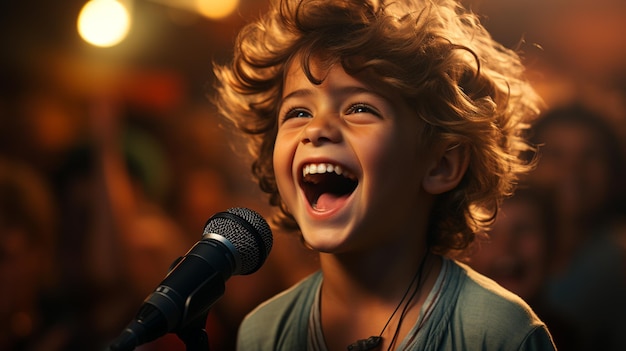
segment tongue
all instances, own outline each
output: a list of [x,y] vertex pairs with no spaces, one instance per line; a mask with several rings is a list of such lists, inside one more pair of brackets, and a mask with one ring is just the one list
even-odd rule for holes
[[348,195],[340,195],[329,193],[322,193],[319,197],[313,207],[316,211],[325,212],[335,209],[341,206],[345,201]]

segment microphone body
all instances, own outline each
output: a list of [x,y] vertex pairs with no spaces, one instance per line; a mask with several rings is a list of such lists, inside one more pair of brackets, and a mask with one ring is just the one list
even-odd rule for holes
[[265,220],[256,212],[243,208],[232,208],[225,212],[220,212],[211,217],[205,226],[203,237],[183,256],[175,262],[167,275],[155,290],[145,300],[134,319],[114,342],[109,349],[114,351],[132,350],[136,347],[171,332],[178,332],[208,312],[210,308],[225,292],[225,282],[233,275],[245,275],[253,273],[260,268],[269,254],[272,244],[272,234]]

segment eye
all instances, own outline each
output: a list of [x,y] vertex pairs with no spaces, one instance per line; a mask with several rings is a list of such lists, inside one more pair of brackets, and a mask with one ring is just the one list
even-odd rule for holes
[[381,117],[380,111],[379,113],[378,110],[371,106],[367,104],[363,103],[352,104],[346,111],[346,114],[353,114],[368,113],[374,115],[378,117]]
[[287,110],[287,112],[282,115],[281,122],[284,122],[290,119],[297,118],[310,118],[313,116],[312,115],[309,111],[304,108],[298,107],[297,107]]

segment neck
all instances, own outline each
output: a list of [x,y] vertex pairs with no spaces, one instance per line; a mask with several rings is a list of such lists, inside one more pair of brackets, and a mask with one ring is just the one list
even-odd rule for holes
[[[428,253],[425,246],[418,250],[397,249],[396,255],[383,256],[376,253],[364,254],[321,254],[321,261],[324,278],[321,300],[321,319],[326,343],[329,349],[343,349],[358,340],[362,342],[370,336],[382,336],[379,347],[386,349],[393,346],[393,342],[400,342],[409,332],[414,322],[400,324],[402,320],[417,321],[420,310],[435,282],[441,267],[441,257]],[[405,293],[407,297],[403,300]],[[420,266],[423,263],[420,273]]]
[[[409,249],[406,245],[402,247],[395,247],[384,250],[377,249],[370,252],[361,252],[338,254],[320,254],[321,267],[324,274],[324,292],[348,303],[355,302],[364,299],[376,299],[383,303],[387,300],[392,303],[396,303],[408,286],[415,275],[422,261],[428,253],[426,244]],[[428,267],[432,266],[432,262],[425,262],[423,277],[427,274]]]

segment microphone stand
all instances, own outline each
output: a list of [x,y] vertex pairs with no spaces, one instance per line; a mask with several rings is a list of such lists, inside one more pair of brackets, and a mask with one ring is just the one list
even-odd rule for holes
[[183,328],[176,332],[176,334],[180,340],[186,345],[186,351],[209,351],[208,335],[206,331],[206,323],[208,316],[208,311],[199,316],[193,321],[189,323]]

